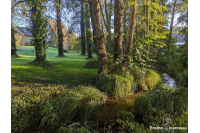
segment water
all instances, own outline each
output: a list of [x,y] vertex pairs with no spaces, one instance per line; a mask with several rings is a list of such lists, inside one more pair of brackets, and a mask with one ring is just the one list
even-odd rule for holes
[[174,79],[170,77],[167,73],[164,73],[160,75],[163,77],[163,83],[168,86],[172,89],[176,89],[176,83]]

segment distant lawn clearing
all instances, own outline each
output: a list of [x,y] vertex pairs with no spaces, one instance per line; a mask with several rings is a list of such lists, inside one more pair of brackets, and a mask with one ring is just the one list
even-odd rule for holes
[[[46,51],[46,60],[52,63],[53,65],[54,66],[49,67],[36,66],[27,64],[35,59],[35,51],[34,46],[21,46],[17,47],[17,54],[22,58],[12,58],[11,61],[11,81],[15,83],[15,82],[20,83],[37,83],[46,85],[51,84],[62,84],[70,86],[87,85],[94,85],[98,69],[83,69],[84,65],[89,61],[85,59],[88,57],[86,56],[80,56],[80,53],[77,53],[77,51],[69,51],[68,53],[64,53],[65,57],[56,57],[58,53],[58,49],[57,48],[49,47]],[[96,58],[96,54],[93,53],[93,57]]]

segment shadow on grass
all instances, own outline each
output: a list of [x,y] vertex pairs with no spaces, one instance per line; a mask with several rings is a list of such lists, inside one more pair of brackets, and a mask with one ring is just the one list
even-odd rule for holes
[[[12,77],[12,82],[25,83],[36,83],[46,85],[44,86],[51,84],[60,84],[70,86],[89,85],[95,86],[96,84],[96,74],[90,73],[92,74],[77,72],[71,72],[73,69],[73,68],[64,69],[66,68],[62,65],[53,63],[42,64],[38,66],[36,64],[28,63],[26,66],[22,67],[21,66],[17,67],[13,67],[11,72],[12,74],[11,79]],[[75,68],[74,68],[74,71],[78,70]]]

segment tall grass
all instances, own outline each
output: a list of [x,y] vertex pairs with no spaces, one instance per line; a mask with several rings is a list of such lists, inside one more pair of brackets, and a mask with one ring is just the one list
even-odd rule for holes
[[37,127],[39,119],[40,113],[39,114],[40,109],[40,105],[44,102],[50,99],[52,99],[56,97],[62,93],[65,90],[66,86],[57,85],[45,86],[33,84],[26,84],[28,85],[23,85],[13,86],[12,84],[11,95],[11,128],[12,132],[18,132],[25,129],[31,127],[29,126],[36,127]]
[[156,72],[156,71],[145,68],[132,68],[131,72],[134,76],[135,80],[133,82],[135,81],[136,87],[138,92],[139,91],[143,90],[146,91],[150,91],[156,88],[156,86],[160,84],[162,80],[161,76]]
[[102,91],[110,95],[110,96],[121,97],[132,94],[133,91],[134,93],[135,86],[134,81],[133,83],[134,79],[133,76],[129,75],[121,75],[113,74],[109,74],[107,75],[106,75],[99,77],[97,83],[98,81],[97,85],[98,83],[98,88]]
[[136,99],[134,103],[134,111],[136,115],[141,117],[144,121],[146,120],[150,121],[152,115],[156,114],[157,112],[161,110],[166,114],[176,114],[180,115],[187,111],[188,109],[188,89],[186,88],[179,88],[175,90],[169,90],[171,91],[166,90],[162,90],[158,89],[151,91],[148,95],[144,95]]
[[63,122],[78,121],[82,123],[88,118],[89,118],[92,112],[97,106],[105,101],[107,96],[103,93],[101,92],[97,89],[93,87],[85,86],[79,86],[70,90],[66,90],[63,94],[55,99],[47,101],[47,102],[42,105],[41,114],[41,125],[39,125],[43,127],[47,126],[51,126],[56,125]]

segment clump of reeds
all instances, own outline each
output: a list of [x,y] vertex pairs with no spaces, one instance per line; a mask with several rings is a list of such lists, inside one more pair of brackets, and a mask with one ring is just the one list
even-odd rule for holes
[[93,87],[85,86],[78,86],[78,87],[68,90],[65,91],[62,95],[55,99],[49,101],[42,105],[41,114],[41,126],[57,125],[58,124],[62,122],[69,122],[73,120],[78,121],[82,123],[88,118],[90,117],[90,115],[95,108],[100,104],[106,100],[107,96],[103,93],[101,92],[97,89]]
[[107,74],[109,75],[104,75],[100,77],[99,76],[98,83],[98,88],[102,91],[110,95],[110,96],[121,97],[131,94],[132,94],[133,91],[134,93],[135,86],[134,81],[133,83],[134,79],[133,76],[129,75],[123,75],[111,74]]
[[162,78],[161,77],[156,71],[145,68],[133,68],[132,71],[131,71],[134,76],[135,80],[132,82],[135,82],[137,90],[136,88],[136,91],[150,91],[156,88],[156,86],[160,84],[162,82]]
[[186,88],[178,88],[175,90],[170,90],[170,91],[162,89],[163,90],[157,89],[152,91],[147,95],[143,95],[137,98],[134,102],[134,109],[135,115],[136,115],[140,116],[143,120],[146,119],[150,119],[150,117],[158,111],[161,110],[166,113],[169,114],[175,114],[175,113],[180,115],[187,111],[188,109],[188,89]]

